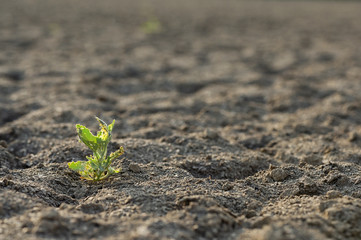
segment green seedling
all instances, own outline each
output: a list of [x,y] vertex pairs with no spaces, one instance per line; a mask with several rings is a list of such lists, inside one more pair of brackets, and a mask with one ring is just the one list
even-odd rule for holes
[[115,119],[109,126],[102,120],[96,117],[96,118],[100,125],[100,131],[98,131],[96,136],[93,135],[88,128],[79,124],[76,125],[76,127],[80,141],[82,142],[93,151],[93,156],[87,156],[88,161],[84,161],[70,162],[68,164],[69,168],[79,173],[81,177],[87,180],[92,180],[97,181],[105,179],[114,173],[118,173],[121,169],[114,169],[110,166],[113,161],[124,153],[123,147],[114,152],[107,156],[107,146],[111,139],[111,134],[115,121]]
[[158,33],[162,31],[162,26],[160,21],[156,17],[152,17],[147,20],[147,21],[142,24],[141,29],[144,33],[149,34],[153,34]]

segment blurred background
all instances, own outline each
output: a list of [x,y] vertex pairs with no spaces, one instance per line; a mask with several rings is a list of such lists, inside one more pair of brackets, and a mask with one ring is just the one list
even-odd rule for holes
[[[204,0],[166,1],[162,0],[146,1],[111,0],[99,1],[80,1],[30,0],[26,1],[1,1],[0,16],[0,92],[1,124],[13,121],[36,109],[40,117],[50,112],[56,115],[71,111],[62,117],[66,120],[79,120],[73,113],[79,111],[85,120],[92,121],[92,115],[103,115],[110,118],[130,118],[148,113],[188,110],[187,114],[203,114],[215,106],[222,117],[221,126],[249,119],[260,119],[269,114],[290,113],[309,107],[337,91],[344,91],[345,95],[356,96],[355,85],[361,75],[361,57],[359,43],[361,36],[359,1],[234,1]],[[218,118],[213,116],[203,118],[206,125]],[[124,124],[126,134],[135,129]]]

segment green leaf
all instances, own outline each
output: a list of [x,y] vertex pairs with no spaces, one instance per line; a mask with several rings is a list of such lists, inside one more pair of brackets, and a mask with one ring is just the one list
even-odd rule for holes
[[120,156],[124,154],[124,150],[123,147],[121,147],[116,151],[114,152],[109,155],[110,159],[110,163],[111,162]]
[[119,168],[115,169],[111,167],[108,168],[113,172],[111,173],[118,173],[123,169]]
[[90,161],[94,161],[95,159],[95,157],[93,156],[86,156],[86,158]]
[[76,126],[78,134],[79,137],[82,142],[92,150],[95,151],[98,149],[97,138],[91,133],[89,129],[84,126],[77,124]]
[[109,135],[110,137],[108,130],[104,128],[102,128],[99,132],[98,130],[97,136],[98,140],[97,138],[99,144],[106,142],[109,142],[110,140]]
[[121,171],[121,168],[115,169],[109,166],[108,170],[109,174],[118,173]]
[[97,117],[95,117],[99,123],[101,127],[105,126],[103,127],[107,128],[107,124],[101,119]]
[[86,162],[82,161],[78,161],[76,162],[69,162],[68,164],[69,168],[75,171],[84,171],[86,166]]
[[89,161],[89,163],[92,168],[93,170],[94,168],[94,170],[98,168],[98,165],[94,162],[96,161]]
[[111,139],[111,135],[109,131],[108,132],[108,127],[101,119],[97,118],[100,124],[101,130],[97,132],[97,136],[98,144],[105,143],[107,144],[110,140]]
[[115,122],[115,121],[114,119],[110,125],[108,125],[108,129],[109,133],[111,133],[113,129]]

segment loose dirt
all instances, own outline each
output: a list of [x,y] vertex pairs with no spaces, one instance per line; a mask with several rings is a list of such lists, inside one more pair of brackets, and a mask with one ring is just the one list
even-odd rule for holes
[[[29,1],[1,1],[0,13],[0,239],[265,239],[361,239],[361,23],[361,2],[296,2],[191,0],[179,1],[128,1],[33,0]],[[110,151],[124,145],[126,158],[114,161],[114,167],[122,167],[122,172],[102,182],[87,182],[67,167],[67,162],[83,160],[91,152],[77,140],[75,124],[80,123],[95,132],[98,127],[94,115],[108,122],[116,120]]]

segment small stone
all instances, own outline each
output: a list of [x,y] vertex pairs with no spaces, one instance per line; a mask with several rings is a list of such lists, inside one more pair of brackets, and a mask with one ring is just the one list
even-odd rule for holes
[[141,169],[139,165],[135,163],[133,163],[129,164],[129,167],[128,167],[130,171],[135,172],[133,173],[137,173],[141,172]]
[[316,194],[318,191],[318,186],[316,182],[312,179],[308,177],[304,177],[306,178],[300,179],[299,186],[299,193],[302,194],[310,194],[308,195]]
[[270,174],[271,178],[275,181],[282,181],[289,176],[289,175],[288,171],[285,170],[281,168],[277,168],[277,169],[272,170]]
[[326,193],[327,198],[332,199],[337,198],[342,196],[342,195],[339,191],[333,190],[331,190]]

